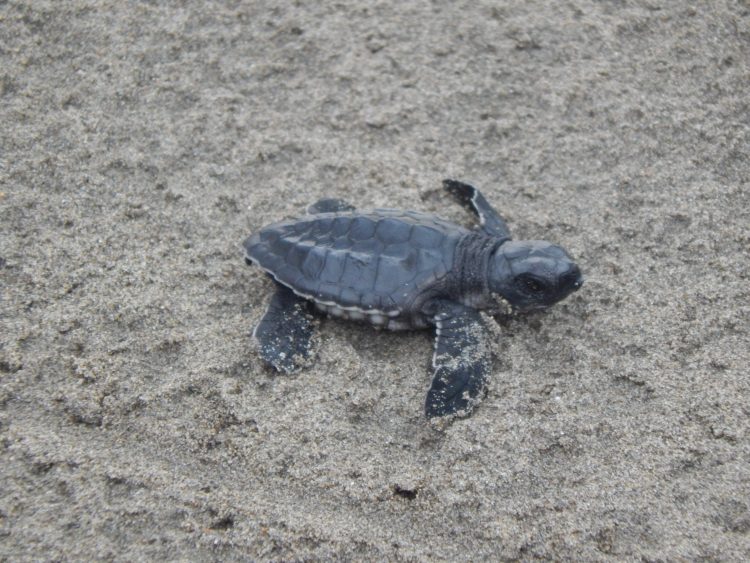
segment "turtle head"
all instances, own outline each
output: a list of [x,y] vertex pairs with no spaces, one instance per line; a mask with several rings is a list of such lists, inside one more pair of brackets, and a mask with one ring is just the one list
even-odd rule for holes
[[564,249],[546,241],[531,240],[533,241],[507,241],[498,248],[491,258],[489,272],[489,287],[491,292],[498,295],[508,302],[514,309],[522,310],[540,309],[545,308],[563,299],[581,287],[584,281],[580,269]]

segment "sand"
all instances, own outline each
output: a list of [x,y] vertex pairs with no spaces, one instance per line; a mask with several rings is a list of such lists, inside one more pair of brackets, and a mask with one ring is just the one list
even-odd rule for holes
[[[0,560],[451,560],[746,560],[750,558],[750,416],[748,251],[750,240],[750,4],[734,0],[695,5],[677,1],[537,2],[115,2],[0,1]],[[261,364],[249,336],[273,287],[262,273],[243,264],[241,243],[254,228],[296,214],[320,197],[343,197],[360,207],[385,206],[424,210],[470,226],[473,219],[439,189],[445,176],[474,182],[507,218],[517,239],[543,238],[563,244],[577,258],[587,278],[581,291],[548,312],[505,320],[493,336],[496,356],[489,394],[473,416],[439,431],[425,422],[422,412],[432,350],[429,332],[393,334],[328,319],[319,323],[317,361],[293,376],[276,376]]]

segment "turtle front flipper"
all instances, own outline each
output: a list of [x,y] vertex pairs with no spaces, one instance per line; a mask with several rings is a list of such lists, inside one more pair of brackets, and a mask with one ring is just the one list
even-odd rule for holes
[[487,340],[488,329],[478,311],[455,302],[439,300],[428,304],[429,312],[436,331],[435,350],[433,358],[434,377],[426,398],[425,413],[428,418],[447,416],[463,417],[468,415],[481,400],[485,391],[491,368],[491,351]]
[[348,203],[340,199],[332,198],[324,198],[307,207],[307,214],[315,214],[333,212],[355,211],[355,207]]
[[443,180],[443,186],[461,205],[475,213],[480,221],[480,228],[486,233],[491,236],[506,240],[511,240],[510,230],[505,221],[490,205],[478,189],[470,185],[450,179]]
[[309,359],[312,353],[312,345],[313,325],[311,316],[308,310],[308,302],[297,296],[287,287],[277,284],[277,289],[270,302],[266,312],[253,333],[259,344],[261,357],[278,371],[290,373],[297,369]]

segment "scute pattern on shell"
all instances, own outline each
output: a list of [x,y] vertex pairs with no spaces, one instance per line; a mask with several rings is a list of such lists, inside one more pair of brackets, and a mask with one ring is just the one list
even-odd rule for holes
[[248,239],[245,244],[247,257],[267,271],[278,281],[301,295],[308,296],[318,302],[335,304],[342,307],[381,311],[391,316],[401,315],[420,291],[448,273],[452,266],[456,243],[469,231],[433,215],[410,211],[377,209],[365,212],[324,213],[269,225]]

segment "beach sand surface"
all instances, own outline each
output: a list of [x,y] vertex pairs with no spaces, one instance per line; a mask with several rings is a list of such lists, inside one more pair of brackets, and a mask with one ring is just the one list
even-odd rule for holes
[[[697,4],[666,0],[538,2],[485,1],[211,2],[5,1],[0,7],[0,560],[259,560],[355,560],[454,561],[561,559],[591,561],[750,560],[750,394],[748,249],[750,245],[750,6],[745,0]],[[273,289],[267,276],[243,262],[242,240],[266,223],[297,215],[319,197],[341,197],[360,207],[417,208],[471,227],[474,219],[439,188],[448,176],[476,184],[507,219],[517,239],[544,238],[567,247],[587,276],[582,291],[544,313],[506,318],[492,334],[495,362],[487,396],[473,416],[438,429],[424,420],[423,402],[431,377],[432,335],[428,332],[386,333],[359,324],[317,321],[317,355],[313,366],[288,377],[263,367],[250,336]]]

